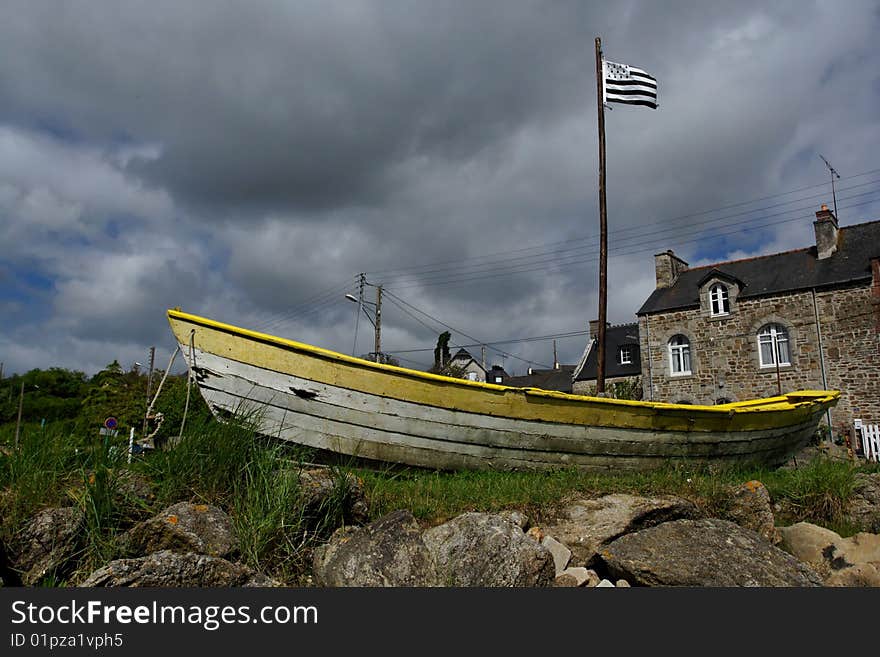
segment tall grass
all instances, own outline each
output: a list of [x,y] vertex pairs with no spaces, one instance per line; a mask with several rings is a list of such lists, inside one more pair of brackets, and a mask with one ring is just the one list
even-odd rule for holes
[[[239,540],[241,561],[286,583],[299,583],[308,569],[310,550],[343,522],[351,491],[350,465],[333,469],[334,485],[315,500],[301,483],[300,472],[311,453],[258,436],[253,419],[240,415],[225,422],[203,420],[190,424],[180,443],[126,463],[126,441],[74,435],[61,428],[25,427],[17,449],[7,443],[0,453],[0,539],[8,541],[34,513],[47,506],[77,506],[81,511],[80,572],[99,566],[117,556],[117,539],[136,521],[179,501],[193,501],[217,505],[230,514]],[[592,497],[609,493],[674,494],[694,501],[710,515],[722,515],[730,499],[730,487],[755,479],[765,483],[774,502],[782,506],[776,517],[784,524],[806,520],[851,533],[846,527],[846,510],[859,470],[877,470],[819,457],[795,470],[769,470],[676,464],[648,472],[585,473],[571,469],[546,472],[436,472],[403,468],[355,471],[362,481],[373,519],[398,508],[408,509],[427,523],[437,523],[467,511],[497,511],[513,508],[523,509],[538,523],[550,517],[557,507],[574,496]],[[133,502],[122,493],[121,483],[126,475],[139,476],[152,483],[156,499]],[[65,583],[63,574],[46,582]]]

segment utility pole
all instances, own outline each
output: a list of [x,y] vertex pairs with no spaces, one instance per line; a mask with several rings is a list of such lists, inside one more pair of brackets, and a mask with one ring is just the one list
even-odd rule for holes
[[557,355],[557,346],[555,338],[553,341],[553,367],[554,371],[559,369],[559,365]]
[[486,349],[485,345],[481,345],[481,366],[485,373],[486,367],[486,356],[485,358]]
[[381,342],[381,314],[382,292],[382,287],[380,284],[377,288],[376,302],[375,323],[375,362],[380,362]]
[[153,373],[154,369],[155,348],[153,345],[150,349],[149,370],[148,374],[146,394],[146,405],[142,431],[142,438],[146,437],[147,431],[148,418],[147,413],[149,409],[151,398],[150,400]]
[[20,429],[22,413],[24,390],[25,385],[22,379],[20,394],[16,427],[15,436],[15,448],[17,452],[19,445]]
[[598,135],[599,153],[599,184],[600,228],[599,279],[598,343],[597,358],[597,379],[596,386],[597,396],[604,396],[605,390],[605,343],[607,308],[607,227],[606,182],[605,163],[606,159],[603,92],[603,75],[601,39],[596,36],[595,43],[597,90]]
[[820,153],[819,156],[823,161],[829,170],[831,177],[832,192],[833,198],[834,212],[835,218],[839,219],[837,214],[836,195],[835,187],[834,182],[835,178],[840,179],[838,172],[833,168],[826,158],[825,159]]

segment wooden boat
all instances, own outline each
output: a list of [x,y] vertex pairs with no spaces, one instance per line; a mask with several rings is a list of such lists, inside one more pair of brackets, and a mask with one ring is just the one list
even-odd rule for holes
[[781,464],[814,437],[821,414],[838,401],[840,392],[805,390],[770,398],[713,406],[684,405],[580,396],[531,388],[517,388],[458,379],[372,362],[304,344],[240,328],[176,310],[168,310],[168,320],[204,399],[220,418],[234,412],[256,413],[259,432],[295,443],[360,458],[438,469],[484,469],[529,470],[574,467],[587,470],[652,468],[670,461],[727,462],[754,462],[771,466]]

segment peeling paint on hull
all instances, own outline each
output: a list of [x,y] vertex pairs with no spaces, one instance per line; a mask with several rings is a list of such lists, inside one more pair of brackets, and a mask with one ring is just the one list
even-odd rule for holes
[[506,469],[527,470],[574,467],[586,470],[647,469],[671,461],[781,463],[810,440],[825,409],[837,403],[839,391],[802,391],[783,396],[718,406],[696,406],[595,398],[534,389],[513,388],[440,376],[372,362],[172,310],[168,312],[168,319],[205,400],[218,416],[242,410],[257,415],[260,432],[303,445],[357,457],[438,469]]

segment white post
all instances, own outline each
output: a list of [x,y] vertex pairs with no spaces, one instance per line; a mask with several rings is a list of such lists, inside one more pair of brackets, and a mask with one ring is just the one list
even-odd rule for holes
[[133,449],[134,435],[135,431],[134,427],[131,427],[130,430],[129,446],[128,455],[128,462],[130,465],[132,456]]

